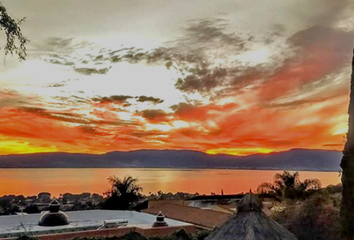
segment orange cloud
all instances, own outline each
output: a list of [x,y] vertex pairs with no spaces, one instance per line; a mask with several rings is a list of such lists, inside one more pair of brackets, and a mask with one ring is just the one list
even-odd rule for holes
[[[337,75],[350,61],[353,33],[322,27],[313,27],[297,33],[289,39],[289,44],[295,48],[294,55],[287,58],[279,68],[263,73],[261,66],[227,66],[223,68],[215,67],[202,53],[203,47],[198,48],[199,55],[193,56],[194,52],[184,55],[171,53],[175,48],[160,49],[150,54],[144,53],[145,58],[156,64],[171,58],[177,62],[186,61],[190,64],[195,64],[195,69],[185,65],[186,77],[176,81],[175,87],[186,94],[197,93],[206,101],[189,101],[168,105],[166,100],[151,96],[140,95],[136,96],[120,95],[97,96],[77,99],[73,96],[56,98],[62,105],[49,102],[40,104],[29,101],[30,99],[13,92],[7,92],[0,97],[0,154],[54,151],[97,153],[119,150],[152,149],[191,149],[204,151],[208,153],[224,153],[241,155],[284,150],[292,148],[303,148],[342,149],[347,120],[348,87],[346,79],[341,76],[339,81],[323,81],[331,74]],[[222,34],[222,40],[231,43],[237,40],[234,36]],[[134,63],[138,63],[141,55],[125,55],[126,59],[133,57]],[[216,42],[217,38],[212,34],[210,38]],[[204,27],[210,28],[210,23],[206,22]],[[243,50],[243,40],[238,49]],[[328,89],[328,84],[336,83]],[[158,58],[153,61],[152,56]]]
[[295,57],[288,59],[281,68],[276,71],[273,75],[266,79],[266,81],[260,89],[258,93],[263,102],[282,96],[286,95],[300,87],[304,84],[323,78],[323,77],[340,69],[346,64],[349,66],[351,55],[352,42],[354,38],[354,32],[345,32],[341,30],[336,30],[331,28],[317,27],[313,27],[297,33],[296,33],[289,41],[295,45],[298,49]]

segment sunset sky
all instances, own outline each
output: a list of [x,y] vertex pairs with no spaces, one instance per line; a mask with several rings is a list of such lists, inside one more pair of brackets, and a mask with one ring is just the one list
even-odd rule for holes
[[[98,153],[144,149],[193,149],[213,154],[218,153],[241,155],[279,151],[298,148],[342,150],[347,128],[347,112],[352,51],[354,35],[354,1],[350,0],[217,0],[49,0],[2,0],[12,18],[27,17],[22,26],[23,34],[30,39],[27,61],[20,62],[16,57],[0,55],[0,155],[19,153],[50,152],[69,152]],[[0,31],[0,47],[5,43],[5,35]]]

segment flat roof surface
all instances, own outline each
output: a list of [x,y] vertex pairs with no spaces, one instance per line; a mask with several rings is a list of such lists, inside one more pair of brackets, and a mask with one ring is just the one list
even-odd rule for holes
[[142,211],[151,214],[157,214],[160,210],[167,217],[182,221],[191,223],[195,225],[204,227],[212,229],[221,225],[227,221],[232,215],[228,213],[221,212],[207,209],[202,209],[174,203],[167,201],[150,201],[148,208]]
[[[108,210],[87,210],[83,211],[79,211],[65,212],[69,219],[70,225],[50,227],[38,226],[38,221],[42,213],[40,214],[16,215],[6,216],[0,216],[0,237],[15,236],[27,231],[33,234],[44,234],[85,230],[91,230],[96,229],[102,226],[105,220],[120,220],[124,219],[128,220],[128,227],[136,226],[142,228],[150,228],[156,219],[154,215],[132,211]],[[166,218],[165,220],[169,226],[185,226],[192,225],[187,223]]]

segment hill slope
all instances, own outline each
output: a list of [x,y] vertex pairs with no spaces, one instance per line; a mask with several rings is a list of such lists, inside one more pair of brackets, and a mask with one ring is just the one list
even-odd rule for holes
[[102,155],[86,154],[58,153],[46,153],[15,155],[0,156],[0,168],[104,168],[118,168],[122,167],[151,168],[228,168],[251,169],[307,170],[334,171],[338,171],[342,153],[338,151],[299,149],[292,149],[292,150],[267,154],[258,154],[247,156],[217,155],[209,155],[202,152],[187,150],[142,150],[126,152],[110,152]]

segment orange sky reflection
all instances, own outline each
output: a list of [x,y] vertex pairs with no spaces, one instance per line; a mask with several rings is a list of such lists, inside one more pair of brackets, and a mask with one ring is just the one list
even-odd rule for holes
[[[127,175],[138,177],[141,185],[144,189],[144,194],[154,193],[160,190],[167,192],[188,192],[192,193],[197,192],[201,194],[209,194],[212,192],[219,194],[223,188],[225,194],[243,192],[247,192],[250,188],[255,190],[260,182],[271,182],[275,173],[281,171],[263,171],[241,170],[183,170],[161,169],[0,169],[0,183],[1,181],[0,195],[12,194],[34,195],[45,191],[50,192],[57,197],[61,194],[68,192],[73,193],[77,193],[88,192],[101,194],[107,190],[109,186],[107,180],[109,176],[115,175],[118,177],[123,177]],[[300,176],[302,180],[309,178],[319,178],[323,186],[340,183],[339,173],[335,172],[305,172],[300,172]]]

